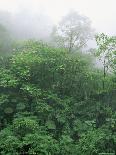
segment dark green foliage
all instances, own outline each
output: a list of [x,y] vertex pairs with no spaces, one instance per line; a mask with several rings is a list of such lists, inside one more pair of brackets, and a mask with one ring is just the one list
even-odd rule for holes
[[107,75],[106,82],[107,86],[106,89],[101,88],[103,80],[102,76],[102,72],[94,67],[90,56],[79,53],[69,53],[66,51],[61,49],[50,47],[40,42],[30,40],[20,45],[16,45],[15,53],[8,59],[2,58],[0,70],[0,154],[3,155],[33,154],[44,155],[99,155],[99,153],[116,153],[116,128],[115,99],[114,90],[115,80],[114,75]]

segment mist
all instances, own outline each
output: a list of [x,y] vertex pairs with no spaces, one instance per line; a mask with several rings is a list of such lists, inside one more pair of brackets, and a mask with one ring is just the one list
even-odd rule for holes
[[[56,25],[62,18],[62,17],[66,15],[70,10],[74,10],[78,12],[83,15],[87,16],[91,21],[92,22],[92,26],[95,30],[96,33],[105,33],[109,35],[115,35],[116,33],[115,26],[116,28],[116,19],[114,19],[114,14],[116,13],[115,8],[115,0],[107,0],[107,3],[105,0],[99,1],[101,0],[87,0],[86,2],[83,0],[65,0],[61,1],[61,0],[57,1],[51,0],[11,0],[0,0],[0,24],[1,24],[7,29],[9,33],[11,38],[14,40],[18,39],[21,40],[33,39],[42,40],[48,42],[50,39],[50,35],[55,24]],[[88,47],[91,48],[97,47],[96,46],[95,40],[88,42]]]
[[0,0],[0,155],[56,155],[116,155],[116,20],[115,16],[116,12],[116,0]]
[[8,11],[14,13],[15,15],[17,11],[18,13],[20,9],[21,13],[23,9],[25,13],[28,12],[35,12],[36,14],[35,16],[39,14],[40,12],[50,17],[54,23],[57,23],[62,17],[63,16],[68,13],[70,9],[72,9],[81,13],[89,17],[92,22],[93,26],[97,31],[98,32],[103,32],[111,35],[115,35],[116,33],[116,28],[115,30],[116,24],[116,20],[114,16],[115,16],[116,12],[115,5],[116,7],[116,1],[114,0],[90,0],[62,0],[38,0],[0,0],[0,10]]
[[48,39],[50,34],[52,30],[53,24],[52,20],[45,14],[41,12],[40,12],[37,14],[31,11],[31,12],[28,10],[23,10],[23,9],[15,13],[8,12],[4,11],[0,11],[0,24],[2,24],[8,31],[14,40],[15,39],[35,39],[44,40],[44,41]]

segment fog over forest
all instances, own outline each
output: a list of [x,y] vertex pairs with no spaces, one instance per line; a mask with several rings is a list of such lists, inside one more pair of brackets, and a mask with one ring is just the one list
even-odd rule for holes
[[27,12],[33,12],[37,15],[34,16],[38,16],[39,12],[48,16],[52,19],[53,23],[57,23],[62,17],[63,16],[68,13],[70,9],[72,9],[76,11],[89,17],[92,22],[93,26],[98,32],[102,32],[113,35],[114,34],[116,34],[116,29],[115,31],[116,24],[116,20],[114,17],[116,13],[116,11],[115,7],[116,3],[115,0],[91,0],[86,0],[88,1],[82,0],[59,0],[35,0],[0,0],[0,10],[7,11],[9,11],[15,14],[18,12],[23,12],[20,10],[24,10],[25,14]]
[[[115,35],[116,33],[115,29],[116,25],[116,20],[114,17],[115,13],[116,15],[115,6],[115,0],[107,1],[104,0],[100,1],[101,0],[96,1],[88,0],[87,2],[73,0],[72,1],[68,0],[60,1],[62,0],[56,1],[50,0],[44,1],[46,0],[23,0],[25,1],[19,0],[9,0],[11,1],[5,0],[0,0],[0,23],[6,26],[7,29],[11,32],[14,37],[21,39],[28,39],[32,38],[48,40],[50,39],[50,34],[54,25],[56,25],[62,18],[64,16],[71,10],[77,11],[79,14],[87,16],[91,21],[92,26],[96,33],[101,33],[103,32],[110,35]],[[95,46],[95,42],[93,41],[88,43],[90,47],[91,46],[93,47]]]
[[41,12],[37,14],[33,13],[35,12],[31,12],[28,10],[20,10],[19,12],[15,13],[10,12],[0,11],[0,23],[4,25],[11,34],[14,37],[18,39],[40,39],[44,40],[48,39],[49,36],[52,30],[53,24],[52,19],[51,21],[50,17],[45,14]]
[[116,0],[0,0],[0,155],[116,155],[116,17]]

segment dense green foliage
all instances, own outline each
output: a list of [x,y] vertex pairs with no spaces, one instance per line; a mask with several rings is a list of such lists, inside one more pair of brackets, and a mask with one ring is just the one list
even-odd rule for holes
[[[15,53],[9,58],[1,59],[0,66],[0,154],[3,155],[33,154],[42,155],[98,155],[104,153],[112,153],[116,154],[116,98],[115,94],[116,78],[116,72],[115,68],[116,62],[115,57],[113,57],[111,68],[112,68],[112,73],[107,73],[107,76],[104,78],[102,70],[95,68],[92,62],[91,56],[78,52],[74,53],[70,53],[62,49],[57,49],[36,41],[28,41],[16,46]],[[105,88],[101,87],[104,79],[105,81]]]

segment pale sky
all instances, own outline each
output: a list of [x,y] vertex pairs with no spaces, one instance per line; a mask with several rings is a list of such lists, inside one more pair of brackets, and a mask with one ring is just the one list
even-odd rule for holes
[[63,16],[67,13],[69,12],[69,10],[73,9],[81,14],[85,15],[85,16],[89,17],[92,22],[92,26],[97,30],[95,31],[101,32],[108,33],[106,34],[116,35],[116,0],[0,0],[0,10],[4,10],[14,12],[14,13],[20,11],[20,9],[37,12],[43,12],[48,15],[52,19],[54,23],[58,22],[61,18]]

